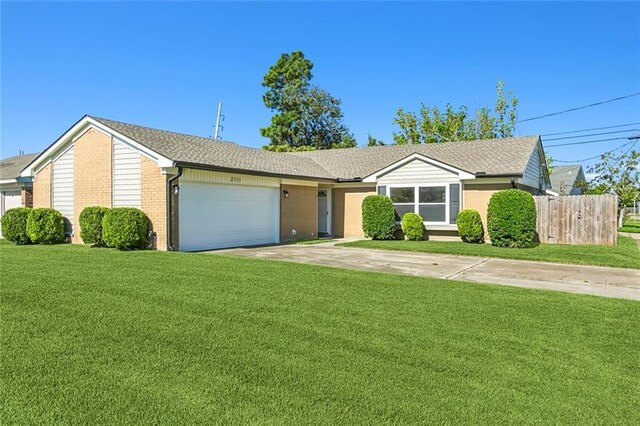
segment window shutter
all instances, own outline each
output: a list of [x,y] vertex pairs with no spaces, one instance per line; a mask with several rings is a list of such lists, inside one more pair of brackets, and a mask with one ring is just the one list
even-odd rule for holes
[[450,197],[449,201],[450,213],[450,224],[455,224],[457,219],[460,207],[460,184],[450,184]]

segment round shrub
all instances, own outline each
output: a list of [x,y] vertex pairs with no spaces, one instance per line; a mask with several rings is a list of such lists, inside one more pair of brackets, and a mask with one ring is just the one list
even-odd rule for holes
[[102,239],[107,246],[122,250],[145,249],[148,243],[149,227],[150,223],[148,218],[145,213],[136,208],[113,208],[105,213],[102,222]]
[[423,222],[423,218],[418,214],[414,213],[405,213],[402,218],[402,229],[406,240],[419,241],[423,240],[425,230]]
[[467,209],[459,212],[456,222],[458,229],[458,233],[464,243],[477,243],[481,244],[484,243],[484,229],[480,214],[475,210]]
[[395,209],[390,199],[383,195],[370,195],[363,200],[362,207],[362,224],[365,237],[371,238],[377,240],[385,240],[394,238],[395,224]]
[[2,215],[1,222],[1,228],[3,237],[7,240],[19,245],[30,244],[31,240],[28,235],[27,230],[27,221],[31,208],[13,208],[8,210]]
[[515,189],[509,189],[496,192],[492,195],[488,207],[487,220],[488,230],[492,245],[501,247],[522,248],[529,247],[533,242],[535,237],[536,223],[536,208],[535,203],[531,194],[527,192]]
[[65,238],[65,231],[64,218],[60,212],[51,208],[37,208],[30,211],[27,221],[27,232],[30,238],[34,243],[41,244],[54,244],[64,242]]
[[99,246],[105,245],[102,236],[102,223],[104,215],[110,210],[109,208],[97,206],[91,206],[83,209],[79,217],[80,229],[80,235],[84,243]]

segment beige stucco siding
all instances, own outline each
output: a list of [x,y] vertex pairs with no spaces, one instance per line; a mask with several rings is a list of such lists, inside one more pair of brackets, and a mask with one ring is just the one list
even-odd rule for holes
[[75,141],[74,152],[74,210],[73,227],[74,233],[72,237],[72,243],[82,243],[80,235],[79,215],[85,207],[94,206],[112,207],[112,142],[111,137],[94,129],[90,129]]
[[359,188],[333,188],[333,206],[332,210],[333,216],[333,232],[336,237],[364,237],[362,229],[362,212],[361,208],[362,202],[367,195],[375,195],[376,191],[375,187],[363,187]]
[[463,209],[471,209],[476,210],[480,213],[486,234],[487,228],[487,211],[489,200],[494,193],[500,190],[512,188],[512,185],[507,183],[497,183],[495,184],[465,184],[463,187]]
[[[282,185],[280,193],[280,238],[281,242],[310,239],[317,238],[317,186]],[[284,190],[289,194],[286,198],[284,195]],[[296,235],[292,234],[295,229]]]

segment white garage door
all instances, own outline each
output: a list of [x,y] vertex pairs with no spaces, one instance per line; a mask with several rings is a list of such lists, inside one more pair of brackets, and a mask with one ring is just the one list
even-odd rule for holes
[[192,251],[274,243],[279,242],[279,188],[184,181],[180,179],[179,206],[179,251]]
[[[14,208],[21,207],[22,205],[21,196],[20,192],[4,192],[0,194],[0,219],[6,210]],[[1,234],[1,226],[0,228],[0,236]]]

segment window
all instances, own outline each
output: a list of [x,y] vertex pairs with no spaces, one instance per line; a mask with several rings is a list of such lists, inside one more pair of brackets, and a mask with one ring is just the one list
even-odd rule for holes
[[405,213],[411,212],[415,211],[415,187],[392,187],[389,191],[391,199],[394,205],[396,214],[396,221],[400,221]]
[[418,186],[420,185],[398,187],[385,185],[378,186],[377,190],[378,194],[390,196],[395,209],[395,218],[397,222],[401,221],[403,215],[409,212],[414,212],[420,214],[427,225],[447,225],[451,224],[455,225],[460,207],[460,183],[445,184],[430,186]]
[[434,187],[419,187],[419,202],[418,211],[425,222],[446,222],[446,186],[436,186]]

